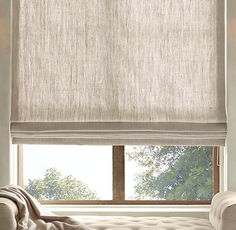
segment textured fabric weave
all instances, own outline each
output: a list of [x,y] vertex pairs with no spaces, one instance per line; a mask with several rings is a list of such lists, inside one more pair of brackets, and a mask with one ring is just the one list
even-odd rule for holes
[[209,216],[211,223],[215,230],[235,230],[236,226],[236,215],[235,217],[236,211],[236,193],[228,191],[228,192],[219,193],[214,196],[212,202],[210,211]]
[[109,122],[104,123],[96,122],[86,123],[88,122],[57,122],[49,123],[38,122],[34,123],[13,123],[11,129],[12,129],[13,143],[26,144],[40,143],[41,144],[93,144],[97,145],[101,144],[122,145],[136,144],[145,145],[151,144],[156,145],[160,144],[165,145],[224,145],[226,132],[224,124],[209,124],[175,123],[156,123],[154,122],[150,123],[140,122],[136,123],[128,122]]
[[188,217],[132,217],[126,216],[116,217],[118,216],[113,217],[109,216],[101,217],[95,217],[77,217],[78,220],[84,223],[92,230],[214,230],[214,229],[209,221],[205,219]]
[[[6,225],[4,229],[0,221],[0,230],[12,230],[12,225],[17,225],[15,230],[89,230],[91,229],[73,219],[69,217],[65,216],[57,216],[48,210],[44,207],[33,197],[22,188],[18,186],[8,185],[0,188],[0,202],[3,202],[3,206],[5,203],[5,209],[4,207],[0,209],[3,213],[0,213],[0,215],[5,215],[6,220],[2,221]],[[17,208],[10,203],[11,200],[17,207]],[[10,218],[12,222],[11,227],[9,226]],[[7,218],[5,211],[10,215]],[[9,199],[7,203],[4,199]]]
[[12,102],[12,123],[45,122],[113,122],[206,123],[212,123],[218,126],[226,123],[225,107],[224,60],[224,1],[218,0],[182,0],[178,1],[170,0],[69,0],[23,0],[14,2],[13,33],[13,79]]

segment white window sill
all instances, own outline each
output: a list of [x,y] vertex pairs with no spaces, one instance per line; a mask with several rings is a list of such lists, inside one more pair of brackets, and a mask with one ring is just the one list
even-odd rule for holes
[[151,205],[102,205],[104,206],[98,205],[45,205],[46,208],[51,211],[58,215],[79,216],[77,215],[84,216],[188,216],[208,219],[209,209],[210,211],[210,205]]

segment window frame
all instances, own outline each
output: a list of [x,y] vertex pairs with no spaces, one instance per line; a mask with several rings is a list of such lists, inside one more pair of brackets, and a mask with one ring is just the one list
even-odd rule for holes
[[[46,205],[53,205],[57,204],[62,205],[209,205],[211,202],[211,200],[126,200],[125,197],[125,146],[112,146],[112,188],[113,200],[41,200],[40,203]],[[213,178],[214,183],[213,188],[214,194],[218,193],[220,189],[220,160],[219,155],[220,147],[216,146],[212,146]],[[17,144],[17,185],[24,187],[23,162],[23,144]]]

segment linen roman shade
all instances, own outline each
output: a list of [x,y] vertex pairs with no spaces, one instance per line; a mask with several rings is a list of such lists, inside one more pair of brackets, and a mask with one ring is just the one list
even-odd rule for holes
[[224,54],[224,1],[220,0],[58,0],[21,0],[13,2],[13,58],[11,131],[14,143],[97,144],[161,144],[172,145],[176,144],[205,145],[224,145],[226,133]]

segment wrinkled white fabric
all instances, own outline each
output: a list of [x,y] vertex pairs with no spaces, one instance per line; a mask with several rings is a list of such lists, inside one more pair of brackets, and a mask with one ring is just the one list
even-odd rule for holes
[[47,210],[40,205],[40,203],[27,193],[25,190],[18,186],[8,186],[0,188],[0,197],[8,198],[16,203],[18,209],[17,220],[17,230],[88,230],[89,228],[82,224],[68,217],[57,216]]

